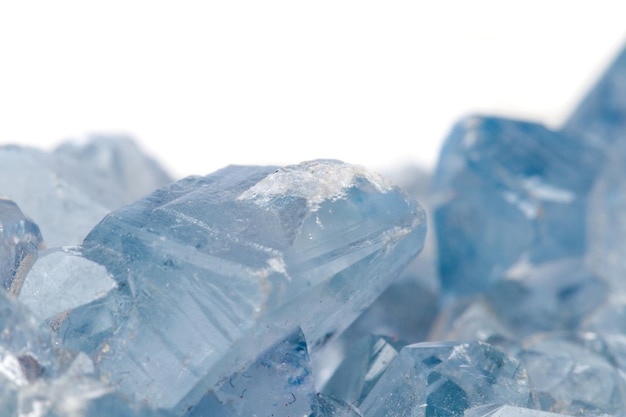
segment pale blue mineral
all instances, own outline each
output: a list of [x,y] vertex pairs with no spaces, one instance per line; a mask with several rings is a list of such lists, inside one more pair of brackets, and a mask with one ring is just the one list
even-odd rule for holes
[[351,404],[359,405],[371,390],[398,353],[399,348],[388,338],[371,335],[362,338],[349,346],[343,360],[330,379],[324,386],[322,392]]
[[438,243],[439,271],[443,291],[449,294],[465,294],[483,291],[502,278],[507,270],[518,263],[538,263],[568,257],[583,256],[587,247],[585,225],[587,210],[587,196],[604,159],[603,154],[585,141],[573,135],[551,131],[541,125],[499,118],[474,116],[466,118],[455,126],[444,145],[433,181],[434,197],[434,219]]
[[463,416],[465,410],[482,405],[493,404],[510,405],[533,408],[535,403],[530,381],[526,372],[519,362],[488,344],[481,342],[434,342],[410,345],[403,348],[359,407],[364,417],[448,417]]
[[66,315],[74,308],[105,296],[116,284],[112,277],[102,265],[84,258],[81,254],[80,248],[66,247],[65,248],[48,250],[41,253],[28,275],[17,298],[29,308],[38,319],[53,322]]
[[14,295],[18,294],[28,272],[35,261],[39,250],[45,247],[42,235],[37,224],[25,216],[15,202],[4,198],[0,197],[0,282],[5,289]]
[[565,417],[566,415],[526,408],[507,405],[486,405],[469,409],[465,411],[464,417]]
[[71,364],[59,377],[42,379],[36,383],[19,389],[16,411],[6,415],[13,417],[113,417],[174,417],[164,410],[156,410],[128,402],[121,393],[116,393],[108,386],[99,381],[94,374],[93,362],[84,354],[80,352]]
[[[135,141],[126,136],[94,135],[83,141],[71,141],[61,144],[54,152],[55,156],[65,159],[67,157],[78,161],[91,168],[88,177],[74,178],[74,181],[85,181],[81,189],[91,189],[91,193],[102,195],[104,201],[109,207],[116,208],[145,196],[157,189],[173,181],[160,165],[141,150]],[[93,176],[103,180],[95,182]],[[105,186],[103,189],[93,189],[98,186]]]
[[514,268],[510,268],[502,279],[487,292],[487,298],[497,317],[506,323],[511,332],[519,337],[536,332],[564,330],[575,330],[585,318],[606,302],[608,295],[608,286],[587,269],[581,258],[567,258],[537,265],[527,264],[519,264]]
[[43,378],[55,375],[59,368],[59,361],[48,336],[39,328],[38,323],[26,308],[17,302],[4,291],[0,291],[0,416],[13,416],[18,414],[20,393],[40,383]]
[[170,182],[168,177],[128,139],[104,138],[95,138],[81,145],[63,145],[55,152],[51,153],[31,148],[11,145],[0,147],[0,194],[16,202],[23,211],[39,225],[49,247],[80,244],[89,231],[110,211],[150,193],[156,188]]
[[265,415],[278,417],[299,416],[309,416],[312,412],[312,405],[316,400],[316,394],[306,342],[304,335],[300,329],[296,329],[285,338],[258,355],[252,363],[221,381],[220,386],[210,392],[195,406],[190,406],[185,413],[186,417],[218,416],[225,417],[241,417],[257,415]]
[[583,99],[563,126],[563,129],[582,134],[591,141],[603,144],[622,142],[626,141],[626,49],[623,49],[617,56],[609,67]]
[[525,366],[532,381],[543,410],[578,416],[606,413],[612,414],[626,410],[626,382],[623,372],[614,365],[611,353],[594,334],[586,333],[576,338],[566,334],[557,334],[537,335],[524,342],[526,347],[517,357]]
[[117,285],[104,297],[73,309],[52,327],[64,348],[89,352],[102,379],[138,401],[173,410],[179,415],[197,404],[208,391],[221,387],[221,382],[281,338],[285,338],[296,325],[301,327],[313,352],[348,326],[352,320],[384,290],[422,247],[425,233],[425,215],[419,205],[371,171],[336,161],[320,160],[287,167],[229,167],[205,177],[188,177],[108,215],[85,239],[82,251],[84,258],[105,266]]

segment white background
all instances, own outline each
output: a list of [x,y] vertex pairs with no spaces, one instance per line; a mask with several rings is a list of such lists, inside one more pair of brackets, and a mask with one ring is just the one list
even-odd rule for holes
[[492,113],[533,119],[555,126],[561,122],[626,39],[626,1],[529,0],[522,2],[488,0],[458,1],[168,1],[0,1],[0,143],[21,143],[49,148],[60,141],[94,132],[133,134],[146,150],[164,163],[176,175],[205,174],[230,163],[247,164],[292,163],[315,158],[335,158],[379,169],[397,163],[412,161],[433,166],[442,139],[456,118],[471,112]]

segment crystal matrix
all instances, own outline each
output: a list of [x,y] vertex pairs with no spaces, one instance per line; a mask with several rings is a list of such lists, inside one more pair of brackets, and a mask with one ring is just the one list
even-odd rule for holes
[[205,177],[190,177],[162,189],[144,199],[108,215],[83,241],[83,256],[108,268],[118,286],[103,298],[72,310],[56,331],[60,341],[66,348],[87,351],[94,359],[102,378],[135,398],[157,406],[183,411],[198,402],[208,388],[255,356],[257,352],[285,335],[296,325],[301,326],[313,351],[335,333],[344,329],[365,305],[369,304],[420,250],[425,234],[424,214],[420,207],[373,173],[336,161],[315,161],[278,169],[271,167],[229,167]]

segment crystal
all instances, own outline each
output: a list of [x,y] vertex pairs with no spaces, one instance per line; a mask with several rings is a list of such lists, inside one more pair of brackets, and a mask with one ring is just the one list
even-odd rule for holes
[[[172,182],[171,178],[159,164],[143,152],[132,138],[124,136],[113,136],[93,135],[82,141],[69,141],[62,144],[54,151],[54,155],[64,160],[68,158],[81,162],[81,165],[89,166],[91,178],[81,177],[72,179],[76,181],[89,180],[81,185],[81,189],[90,191],[92,195],[100,194],[104,203],[113,208],[117,208],[143,197],[155,190]],[[95,182],[93,177],[98,178],[106,178],[106,182]],[[106,186],[100,190],[93,186]]]
[[331,395],[348,403],[358,405],[368,394],[398,353],[398,349],[390,339],[371,335],[362,338],[350,346],[349,352],[333,374],[331,379],[325,384],[322,392]]
[[48,247],[80,244],[87,234],[108,212],[147,194],[156,188],[171,182],[168,176],[147,157],[128,139],[94,138],[81,145],[62,144],[57,151],[50,153],[31,148],[10,145],[0,147],[0,193],[16,202],[23,211],[39,225]]
[[491,117],[472,116],[463,120],[455,126],[444,144],[433,181],[434,197],[434,219],[438,245],[440,278],[443,290],[450,294],[469,294],[483,291],[501,279],[507,269],[519,262],[539,263],[560,258],[582,256],[586,249],[585,219],[587,207],[586,197],[604,160],[603,153],[576,136],[550,130],[538,124]]
[[19,294],[19,300],[26,305],[39,320],[43,321],[47,319],[54,320],[57,315],[60,319],[74,308],[104,296],[117,285],[104,266],[82,257],[79,248],[65,247],[44,252],[37,260],[29,274]]
[[489,405],[472,408],[465,411],[464,417],[554,417],[565,416],[560,414],[514,406],[506,405],[494,405]]
[[209,415],[230,416],[249,416],[261,413],[274,416],[306,416],[311,413],[316,394],[306,343],[302,330],[298,328],[289,334],[286,338],[271,346],[264,352],[260,353],[251,364],[225,378],[220,387],[213,390],[196,405],[188,408],[185,417],[197,417]]
[[90,353],[102,378],[123,392],[132,394],[135,400],[182,413],[233,372],[296,326],[301,327],[313,352],[347,326],[365,306],[371,303],[421,249],[425,232],[424,212],[415,202],[371,172],[336,161],[319,160],[278,169],[274,167],[229,167],[205,177],[188,177],[108,215],[85,239],[82,249],[83,257],[104,266],[118,284],[104,297],[72,309],[65,318],[54,325],[57,339],[65,348]]
[[2,234],[0,245],[0,281],[4,289],[15,295],[19,293],[26,275],[37,257],[39,249],[46,248],[38,225],[24,215],[16,203],[0,196],[0,230]]
[[466,409],[487,404],[505,404],[523,407],[534,407],[532,388],[527,373],[517,360],[508,356],[488,344],[481,342],[434,342],[413,344],[403,348],[359,407],[364,417],[390,416],[423,416],[427,417],[444,416],[462,416]]
[[626,47],[617,56],[602,76],[579,104],[575,110],[564,124],[562,129],[586,136],[589,141],[604,145],[617,144],[626,140]]
[[497,317],[507,323],[509,329],[519,337],[541,331],[572,330],[577,328],[582,320],[606,301],[608,292],[607,285],[588,270],[580,258],[567,258],[544,263],[537,266],[529,264],[517,265],[506,272],[505,277],[489,290],[487,297]]
[[518,358],[525,366],[536,390],[543,410],[578,416],[584,416],[594,413],[614,413],[626,410],[626,380],[623,372],[616,368],[601,351],[597,351],[588,340],[596,338],[594,334],[586,334],[581,338],[570,337],[566,334],[549,334],[536,336],[525,341],[526,348],[518,354]]

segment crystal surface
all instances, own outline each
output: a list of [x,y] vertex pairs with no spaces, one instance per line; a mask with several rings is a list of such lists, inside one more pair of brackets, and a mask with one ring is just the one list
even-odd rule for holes
[[577,328],[583,319],[606,301],[608,297],[608,288],[606,283],[600,280],[586,268],[583,261],[578,258],[567,258],[556,261],[543,263],[537,266],[529,264],[518,266],[507,271],[504,278],[488,291],[487,298],[496,315],[507,324],[512,333],[521,336],[543,331],[572,330]]
[[431,417],[440,416],[462,416],[467,408],[490,404],[505,404],[523,407],[534,407],[534,402],[530,380],[526,372],[519,362],[488,344],[481,342],[436,342],[412,344],[403,348],[359,407],[364,417],[393,416]]
[[587,137],[590,141],[602,144],[615,144],[626,141],[626,47],[616,57],[613,62],[579,104],[573,113],[563,125],[563,129],[581,134]]
[[526,408],[507,405],[489,405],[472,408],[465,411],[464,417],[554,417],[565,416],[562,414],[553,413]]
[[82,257],[79,248],[67,247],[63,249],[55,249],[44,252],[37,260],[24,283],[18,297],[20,301],[28,307],[39,320],[43,321],[48,319],[52,322],[61,318],[74,308],[105,296],[116,284],[104,266]]
[[342,362],[333,374],[331,378],[324,386],[322,392],[351,404],[359,405],[371,390],[398,353],[398,349],[390,339],[371,335],[362,338],[350,346],[349,350]]
[[456,125],[444,143],[433,182],[435,194],[434,219],[438,245],[440,278],[443,290],[452,294],[466,294],[480,292],[499,280],[507,269],[519,262],[539,263],[560,258],[582,256],[586,249],[585,221],[587,206],[587,195],[604,160],[602,152],[577,137],[549,130],[539,124],[498,118],[473,116],[465,119]]
[[533,337],[525,342],[526,348],[518,354],[519,359],[525,366],[536,390],[542,409],[570,415],[582,416],[605,413],[612,414],[626,410],[626,380],[623,372],[614,366],[605,354],[605,349],[598,350],[592,342],[596,340],[595,334],[586,334],[581,337],[570,337],[566,334],[550,334]]
[[208,389],[212,389],[224,378],[295,326],[301,326],[312,350],[320,348],[333,334],[344,329],[366,305],[370,304],[421,249],[425,232],[424,213],[419,206],[371,172],[336,161],[315,161],[278,169],[273,167],[229,167],[208,176],[186,178],[107,216],[83,241],[83,257],[105,266],[118,285],[103,298],[73,309],[55,330],[59,341],[66,348],[88,352],[94,359],[102,379],[140,401],[181,412],[196,404]]
[[306,416],[312,414],[312,404],[317,401],[315,389],[306,342],[303,332],[298,328],[285,338],[261,353],[251,364],[225,378],[220,387],[213,390],[195,406],[189,407],[184,416],[197,417],[212,415],[227,417],[253,416],[261,410],[268,415],[277,417]]
[[2,239],[0,243],[0,281],[4,289],[15,295],[19,293],[27,273],[36,259],[39,250],[46,247],[38,225],[24,215],[16,203],[0,196],[0,230]]
[[155,163],[143,154],[129,139],[93,138],[82,145],[63,144],[56,152],[50,153],[32,148],[9,145],[0,147],[0,194],[16,202],[23,211],[39,225],[48,247],[80,244],[89,231],[110,211],[150,193],[157,187],[165,185],[171,181]]

